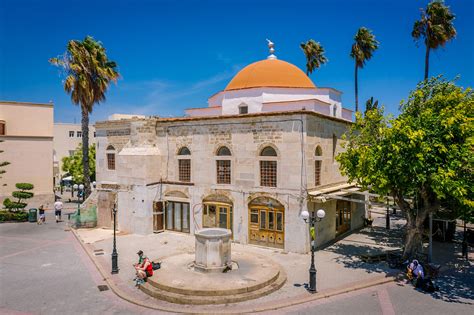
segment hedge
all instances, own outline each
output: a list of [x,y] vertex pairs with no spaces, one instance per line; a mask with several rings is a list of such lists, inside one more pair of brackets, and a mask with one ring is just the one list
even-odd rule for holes
[[26,212],[18,212],[4,211],[0,211],[0,222],[14,221],[23,222],[28,221],[28,213]]

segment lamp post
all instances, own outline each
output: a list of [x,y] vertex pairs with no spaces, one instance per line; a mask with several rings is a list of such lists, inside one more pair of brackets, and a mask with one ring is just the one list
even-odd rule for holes
[[389,204],[389,200],[387,196],[387,200],[386,217],[386,229],[389,230],[390,228],[390,221]]
[[79,226],[80,222],[80,191],[83,191],[84,189],[84,185],[82,184],[79,185],[75,184],[73,186],[73,191],[76,190],[77,190],[77,205],[76,222],[76,226]]
[[[317,271],[315,267],[314,260],[315,245],[316,237],[315,235],[314,240],[311,243],[311,263],[309,271],[309,284],[308,291],[312,293],[316,293],[316,275]],[[322,208],[316,211],[316,216],[310,216],[307,210],[302,211],[301,216],[305,222],[310,224],[310,232],[312,228],[313,229],[316,236],[316,230],[315,223],[321,221],[325,216],[325,212]],[[309,237],[312,238],[311,232]]]
[[116,248],[116,214],[117,212],[116,205],[114,202],[113,211],[113,221],[114,226],[113,243],[113,250],[111,255],[112,259],[112,269],[111,273],[113,274],[117,274],[119,273],[118,262],[118,254]]

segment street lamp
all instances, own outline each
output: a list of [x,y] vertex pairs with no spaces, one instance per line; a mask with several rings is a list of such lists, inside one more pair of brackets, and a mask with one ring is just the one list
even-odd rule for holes
[[77,205],[76,222],[76,226],[79,226],[80,220],[80,192],[84,190],[84,185],[82,184],[79,185],[75,184],[73,186],[73,191],[76,190],[77,190]]
[[[316,237],[314,237],[314,242],[311,242],[311,263],[309,271],[309,284],[308,291],[312,293],[316,293],[316,270],[314,262],[314,258],[315,246]],[[325,212],[322,208],[316,211],[316,217],[312,215],[311,217],[307,210],[302,211],[301,216],[305,222],[310,224],[310,232],[312,228],[316,234],[315,223],[321,221],[325,216]],[[310,234],[310,238],[312,238],[311,233]]]
[[113,211],[114,230],[113,239],[113,250],[111,255],[112,257],[112,269],[111,273],[113,274],[117,274],[119,273],[118,262],[118,254],[116,248],[116,214],[117,212],[116,205],[114,202]]

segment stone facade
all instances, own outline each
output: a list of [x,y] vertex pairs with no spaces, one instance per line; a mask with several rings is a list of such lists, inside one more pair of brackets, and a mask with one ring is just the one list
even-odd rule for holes
[[[131,233],[146,234],[161,230],[160,219],[164,229],[178,228],[192,234],[203,227],[205,221],[215,215],[219,224],[227,225],[233,232],[233,241],[241,243],[260,243],[294,252],[306,252],[309,248],[308,228],[299,215],[307,199],[306,192],[315,186],[315,153],[318,146],[322,149],[321,166],[321,185],[335,184],[347,181],[339,172],[337,163],[334,158],[341,149],[341,138],[351,122],[345,120],[307,111],[292,111],[241,115],[181,118],[148,118],[98,122],[96,126],[97,142],[98,225],[110,227],[110,212],[117,193],[118,229]],[[333,239],[336,234],[335,225],[336,201],[332,200],[322,204],[307,203],[308,209],[324,208],[329,215],[320,223],[318,245]],[[277,179],[276,187],[261,186],[260,161],[276,161]],[[187,147],[191,154],[184,157],[190,160],[190,182],[180,181],[178,155],[182,147]],[[230,160],[230,184],[217,184],[217,160]],[[363,214],[363,207],[352,204],[353,229],[361,225],[356,218]],[[261,205],[262,211],[253,213],[250,209],[255,200],[266,200]],[[112,151],[115,155],[115,169],[108,169],[107,156]],[[265,147],[272,147],[278,156],[260,156]],[[217,156],[218,149],[224,146],[230,150],[231,156]],[[267,229],[258,231],[258,240],[253,239],[256,229],[266,224]],[[159,218],[162,209],[165,213]]]

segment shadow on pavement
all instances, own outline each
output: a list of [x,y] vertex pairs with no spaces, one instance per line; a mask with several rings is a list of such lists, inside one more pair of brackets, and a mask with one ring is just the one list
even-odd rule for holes
[[[347,268],[363,269],[368,273],[384,273],[388,276],[400,273],[398,280],[399,284],[407,282],[402,270],[390,269],[386,261],[376,261],[371,263],[365,262],[361,259],[361,255],[368,254],[382,254],[389,248],[393,248],[400,247],[402,240],[402,230],[389,230],[379,227],[373,227],[372,229],[366,228],[357,233],[359,235],[351,235],[344,239],[323,250],[338,254],[334,261],[342,264]],[[474,269],[472,263],[463,259],[460,254],[460,245],[455,243],[441,242],[434,242],[433,249],[433,260],[436,264],[440,264],[442,268],[439,277],[433,280],[435,285],[439,287],[439,292],[425,294],[431,294],[433,298],[447,302],[467,304],[474,304]]]

